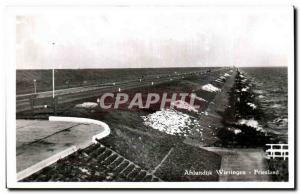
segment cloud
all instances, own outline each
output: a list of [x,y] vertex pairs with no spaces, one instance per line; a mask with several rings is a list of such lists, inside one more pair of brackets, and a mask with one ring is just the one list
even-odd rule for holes
[[54,15],[48,14],[32,16],[18,16],[16,20],[17,34],[16,56],[17,60],[17,68],[22,69],[65,68],[100,68],[157,67],[208,66],[226,66],[231,65],[250,66],[273,65],[271,66],[287,65],[288,51],[292,44],[289,39],[292,34],[290,9],[272,9],[266,8],[262,10],[250,9],[233,11],[225,8],[220,11],[200,9],[172,9],[144,10],[123,8],[122,12],[112,10],[90,14],[75,14]]

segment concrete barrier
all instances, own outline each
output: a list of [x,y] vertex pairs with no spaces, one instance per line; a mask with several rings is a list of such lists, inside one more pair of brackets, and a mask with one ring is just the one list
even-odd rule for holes
[[83,149],[94,143],[97,143],[97,140],[101,139],[109,135],[110,134],[110,130],[109,126],[105,123],[100,121],[86,118],[70,117],[50,116],[48,121],[53,121],[53,122],[57,121],[64,122],[68,122],[86,124],[93,124],[101,126],[104,130],[102,133],[93,136],[90,142],[83,144],[78,145],[74,145],[62,151],[31,166],[17,173],[17,180],[19,181],[29,176],[58,161],[58,160],[63,158],[75,152],[80,149]]
[[40,162],[36,163],[36,164],[17,173],[17,180],[19,181],[41,170],[46,167],[51,165],[60,159],[61,159],[77,151],[79,149],[75,146],[71,146],[63,151],[56,154]]
[[110,130],[109,126],[105,123],[97,120],[85,118],[71,117],[66,117],[54,116],[50,116],[49,119],[49,121],[54,121],[71,122],[78,123],[89,124],[93,124],[98,125],[104,128],[104,132],[103,132],[92,137],[92,141],[93,143],[97,143],[96,139],[101,139],[109,135],[110,134]]

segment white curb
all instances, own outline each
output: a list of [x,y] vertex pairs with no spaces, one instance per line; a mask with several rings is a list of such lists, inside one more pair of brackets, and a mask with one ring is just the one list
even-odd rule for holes
[[72,122],[76,123],[91,124],[95,124],[100,126],[104,128],[104,132],[101,133],[93,136],[92,138],[92,142],[95,143],[97,143],[96,139],[101,139],[109,135],[110,134],[110,130],[109,126],[105,123],[97,120],[85,118],[73,117],[64,117],[54,116],[50,116],[49,119],[49,121],[55,121]]
[[79,149],[83,149],[87,147],[93,143],[97,143],[97,139],[102,139],[110,134],[110,130],[109,126],[105,123],[100,121],[86,118],[70,117],[49,116],[49,121],[55,121],[70,122],[86,124],[93,124],[98,125],[104,128],[103,132],[93,136],[91,141],[92,142],[87,144],[83,145],[76,146],[74,145],[50,157],[31,166],[17,173],[17,180],[19,181],[29,176],[54,163],[60,159],[61,159],[75,152]]

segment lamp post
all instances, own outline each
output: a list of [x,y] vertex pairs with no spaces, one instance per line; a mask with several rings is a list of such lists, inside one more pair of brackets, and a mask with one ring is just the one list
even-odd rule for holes
[[34,94],[38,93],[37,92],[36,83],[36,79],[33,80],[34,88]]
[[[52,69],[52,95],[54,101],[55,95],[55,75],[54,64],[52,64],[53,68]],[[54,47],[55,43],[53,41],[52,45],[52,49],[53,57],[54,59]]]
[[[53,114],[56,115],[56,108],[55,93],[55,72],[54,61],[53,59],[52,70],[52,94],[53,100],[52,98],[53,106]],[[54,59],[54,47],[55,43],[53,41],[52,43],[52,56],[53,54],[52,58]]]

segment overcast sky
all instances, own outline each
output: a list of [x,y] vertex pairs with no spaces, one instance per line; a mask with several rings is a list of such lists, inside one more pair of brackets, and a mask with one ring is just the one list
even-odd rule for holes
[[293,44],[291,40],[293,30],[292,25],[291,8],[272,9],[268,8],[261,9],[253,8],[221,8],[216,9],[194,8],[178,8],[174,9],[168,8],[124,8],[104,9],[89,13],[51,14],[19,16],[16,19],[16,60],[18,69],[72,68],[104,68],[175,67],[228,66],[286,66],[290,49]]

